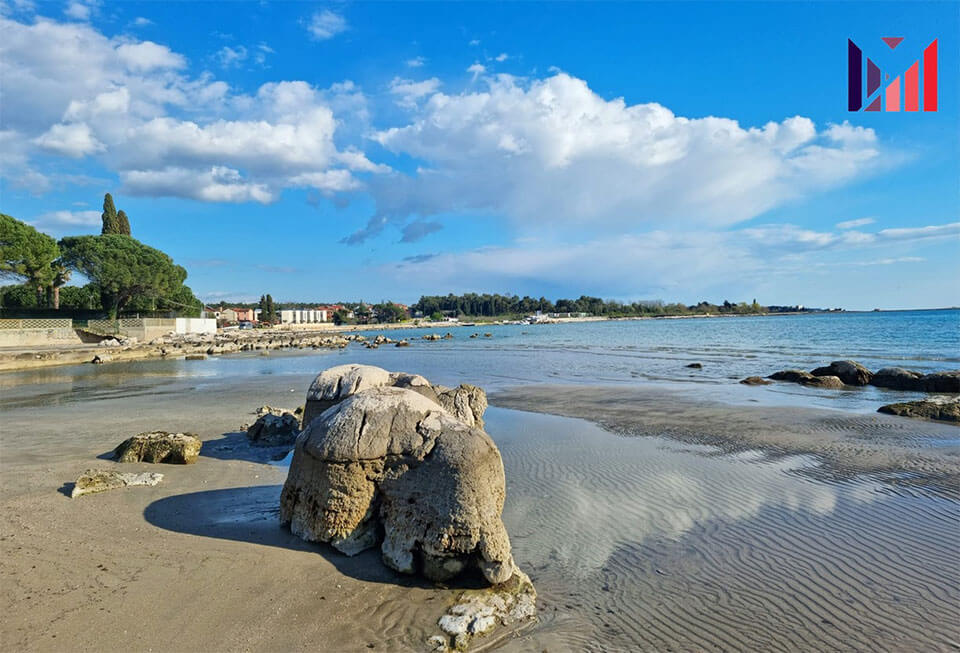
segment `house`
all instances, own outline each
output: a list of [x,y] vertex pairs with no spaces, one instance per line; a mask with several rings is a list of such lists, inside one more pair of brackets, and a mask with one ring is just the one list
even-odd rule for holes
[[231,308],[225,308],[219,312],[219,319],[229,323],[235,323],[238,321],[237,314],[235,310]]
[[256,322],[257,318],[254,309],[250,308],[234,308],[233,310],[236,315],[236,321],[243,321]]
[[322,311],[326,311],[328,317],[327,321],[331,321],[334,313],[343,310],[348,320],[354,317],[353,311],[341,305],[326,305],[316,307],[316,310]]
[[221,310],[218,308],[213,308],[205,306],[203,308],[204,317],[216,319],[221,319]]

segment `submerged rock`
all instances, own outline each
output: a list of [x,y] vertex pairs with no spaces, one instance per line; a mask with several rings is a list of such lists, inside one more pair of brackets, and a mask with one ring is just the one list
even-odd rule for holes
[[685,365],[687,368],[696,369],[702,369],[703,367],[702,363],[696,362]]
[[821,367],[814,369],[811,373],[815,376],[837,376],[845,385],[862,386],[869,384],[873,375],[869,370],[857,362],[850,360],[844,360],[840,361],[834,361],[828,366]]
[[300,419],[297,412],[268,406],[264,406],[257,410],[258,417],[256,421],[246,429],[246,435],[251,444],[257,446],[289,446],[293,444],[300,431]]
[[758,376],[750,376],[739,381],[739,383],[747,385],[770,385],[771,381],[762,378]]
[[509,582],[484,590],[471,590],[463,592],[455,603],[438,621],[438,625],[449,639],[438,643],[436,635],[429,640],[435,647],[441,643],[446,647],[465,651],[473,637],[486,634],[498,626],[510,626],[533,618],[536,613],[536,592],[529,578],[522,572],[518,571]]
[[71,492],[71,498],[76,498],[85,495],[130,486],[156,486],[162,479],[164,474],[154,473],[126,473],[113,470],[104,470],[88,469],[77,480]]
[[956,423],[960,421],[960,398],[947,401],[923,400],[890,404],[879,408],[877,412],[906,417],[929,419]]
[[114,451],[114,457],[119,462],[138,462],[184,464],[192,464],[196,462],[202,445],[201,441],[197,436],[187,433],[171,433],[158,431],[138,434],[121,443]]
[[803,385],[828,389],[842,389],[846,386],[839,377],[830,375],[825,375],[823,376],[817,376],[801,381]]
[[[350,556],[379,544],[384,563],[402,573],[419,573],[434,581],[445,581],[474,566],[493,584],[505,583],[516,574],[509,539],[501,518],[505,494],[505,480],[502,460],[495,444],[480,427],[482,410],[475,413],[470,399],[486,401],[483,391],[470,385],[451,390],[433,385],[418,375],[390,374],[375,367],[394,382],[360,390],[313,419],[297,440],[290,470],[281,495],[281,521],[306,540],[327,542]],[[461,420],[440,402],[442,396],[466,419]],[[383,375],[372,373],[372,378],[384,379]]]

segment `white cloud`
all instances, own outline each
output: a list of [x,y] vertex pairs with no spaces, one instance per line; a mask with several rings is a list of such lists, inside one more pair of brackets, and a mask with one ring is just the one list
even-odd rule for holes
[[84,123],[75,123],[71,124],[55,124],[46,132],[33,141],[46,150],[54,153],[76,158],[103,151],[106,147],[94,137],[89,126]]
[[329,10],[325,9],[313,14],[307,23],[306,28],[313,38],[317,40],[327,40],[343,32],[347,29],[347,22],[343,17]]
[[153,24],[153,21],[145,17],[136,17],[132,22],[133,26],[142,27],[148,26]]
[[59,235],[65,233],[80,233],[94,231],[98,231],[101,226],[101,215],[99,211],[93,210],[76,211],[64,210],[59,210],[42,214],[30,222],[31,225],[42,231]]
[[234,47],[224,46],[215,53],[214,57],[219,63],[222,68],[229,68],[237,66],[248,58],[248,50],[241,45]]
[[90,19],[92,12],[101,4],[96,0],[88,0],[84,2],[77,0],[72,0],[65,6],[64,13],[67,17],[82,21],[86,21]]
[[125,43],[116,48],[116,52],[119,58],[133,72],[148,72],[158,69],[179,69],[185,67],[186,61],[184,57],[171,51],[168,47],[149,41],[133,43]]
[[709,116],[695,119],[678,116],[657,103],[629,105],[621,98],[607,100],[594,93],[584,81],[560,72],[548,78],[526,82],[506,74],[484,78],[488,88],[449,96],[439,91],[421,99],[411,124],[377,132],[374,139],[392,152],[407,154],[423,162],[414,174],[392,176],[372,183],[378,213],[353,242],[375,233],[391,222],[400,227],[413,216],[428,216],[451,211],[485,212],[508,217],[521,233],[588,227],[596,233],[633,230],[642,225],[676,224],[724,226],[747,220],[788,201],[841,184],[871,170],[880,158],[873,131],[836,125],[819,133],[811,120],[799,116],[757,127],[744,127],[732,119]]
[[839,229],[851,229],[857,227],[873,224],[876,221],[872,218],[867,217],[867,218],[854,219],[837,223],[836,226]]
[[480,40],[478,39],[473,39],[469,41],[469,45],[472,46],[477,46],[480,44]]
[[417,57],[407,60],[405,64],[409,67],[416,68],[422,67],[425,64],[426,60],[423,56],[417,56]]
[[467,68],[467,72],[472,73],[474,82],[486,71],[486,67],[479,63],[480,62],[476,62]]
[[434,93],[440,88],[440,80],[435,77],[420,81],[416,81],[395,77],[390,83],[389,88],[390,92],[398,97],[398,103],[408,107],[415,106],[417,101],[421,98]]
[[254,61],[261,66],[265,66],[267,55],[275,53],[274,49],[264,42],[262,42],[257,45],[256,51],[254,54]]
[[506,61],[509,57],[507,53],[501,53],[495,57],[494,58],[495,61],[500,62]]
[[[130,193],[189,197],[205,201],[272,201],[287,187],[311,187],[326,194],[362,188],[360,175],[384,173],[390,168],[370,162],[356,147],[337,148],[333,140],[338,131],[358,143],[369,113],[364,93],[349,80],[323,90],[301,81],[267,82],[252,94],[235,94],[226,83],[205,73],[195,78],[183,72],[187,60],[165,46],[128,37],[109,39],[86,23],[61,23],[45,19],[26,24],[0,16],[0,74],[4,81],[4,108],[0,138],[3,147],[2,174],[14,185],[39,193],[53,189],[59,181],[30,161],[38,151],[72,157],[96,155],[128,185]],[[220,50],[220,59],[226,65],[273,51],[262,42],[254,48],[235,46]],[[337,116],[350,114],[348,123]]]

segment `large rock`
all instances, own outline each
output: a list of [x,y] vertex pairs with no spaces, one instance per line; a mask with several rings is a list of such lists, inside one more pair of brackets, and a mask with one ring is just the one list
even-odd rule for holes
[[486,395],[483,390],[475,386],[463,384],[454,389],[432,384],[423,376],[404,373],[391,373],[381,368],[368,365],[348,364],[330,368],[320,373],[314,380],[308,390],[302,423],[304,429],[321,413],[356,393],[369,388],[393,386],[410,389],[440,404],[457,417],[469,425],[483,427],[483,414],[487,407]]
[[115,470],[104,470],[88,469],[77,479],[71,492],[71,498],[76,498],[83,495],[101,492],[113,489],[117,489],[129,486],[156,486],[162,479],[164,475],[157,473],[135,473],[119,472]]
[[960,393],[960,370],[954,370],[952,371],[938,372],[925,375],[922,379],[923,388],[926,392],[949,393]]
[[922,373],[917,372],[898,367],[887,367],[881,369],[872,376],[870,384],[879,387],[907,391],[923,391]]
[[947,401],[923,400],[891,404],[880,407],[877,412],[901,416],[952,422],[960,422],[960,400],[955,399]]
[[187,433],[171,433],[158,431],[138,434],[126,440],[115,449],[114,456],[118,462],[137,462],[187,464],[196,463],[202,444],[201,440],[197,436]]
[[300,418],[295,411],[264,406],[257,410],[258,419],[246,429],[246,435],[251,444],[257,446],[291,446],[300,432]]
[[849,360],[844,360],[840,361],[834,361],[828,366],[820,367],[812,370],[811,374],[815,376],[837,376],[845,385],[860,386],[867,385],[871,380],[873,375],[868,369],[855,361]]
[[801,370],[791,369],[776,372],[768,376],[767,379],[800,383],[809,382],[814,376],[808,372]]
[[[382,385],[358,391],[313,420],[297,440],[288,477],[281,495],[281,521],[289,524],[292,532],[307,540],[327,542],[350,556],[380,543],[383,562],[401,573],[420,573],[433,580],[444,581],[476,565],[491,584],[503,583],[515,575],[509,540],[501,516],[505,495],[505,479],[500,453],[488,435],[476,425],[476,416],[470,412],[473,424],[459,420],[437,401],[415,390],[433,387],[422,376],[394,375],[405,387]],[[470,403],[470,392],[460,394],[462,406]]]

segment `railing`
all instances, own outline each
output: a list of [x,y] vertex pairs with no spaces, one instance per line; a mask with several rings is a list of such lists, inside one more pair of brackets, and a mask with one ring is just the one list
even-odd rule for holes
[[26,319],[0,319],[0,329],[16,329],[20,330],[27,329],[67,329],[72,328],[72,319],[38,319],[28,318]]

